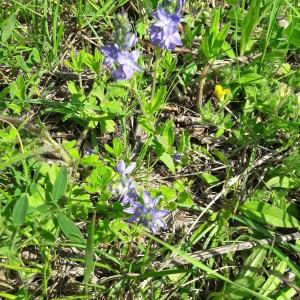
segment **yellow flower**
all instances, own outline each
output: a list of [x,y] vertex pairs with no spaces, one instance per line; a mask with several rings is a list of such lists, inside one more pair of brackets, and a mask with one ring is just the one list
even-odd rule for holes
[[285,83],[281,83],[279,87],[279,94],[281,98],[283,98],[289,95],[291,91],[290,87],[286,84]]
[[227,95],[231,94],[231,90],[229,89],[225,89],[220,85],[216,85],[215,88],[215,94],[219,101],[223,101],[225,96],[226,95]]

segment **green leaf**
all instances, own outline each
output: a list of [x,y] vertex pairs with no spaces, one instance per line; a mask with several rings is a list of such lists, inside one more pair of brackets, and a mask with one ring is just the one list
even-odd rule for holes
[[[138,34],[142,36],[146,34],[147,34],[147,28],[146,24],[142,21],[140,22],[136,25],[136,29],[137,33],[140,33]],[[150,0],[149,2],[151,2]],[[145,7],[145,4],[144,5]]]
[[177,148],[178,148],[179,153],[181,153],[185,151],[187,149],[191,147],[190,142],[190,136],[188,131],[184,131],[181,135],[179,144]]
[[29,205],[28,196],[27,194],[23,194],[17,201],[14,206],[12,213],[12,217],[13,223],[15,226],[19,226],[23,224],[24,223],[28,208]]
[[259,223],[268,224],[276,227],[291,228],[299,228],[300,224],[298,220],[294,217],[293,217],[283,210],[277,207],[271,205],[267,203],[256,201],[248,201],[241,206],[244,215],[253,220]]
[[121,155],[124,148],[124,144],[122,142],[119,138],[114,138],[113,141],[113,148],[114,154],[116,158],[120,158]]
[[190,193],[183,191],[178,194],[178,201],[182,206],[187,207],[192,207],[194,204],[193,200],[190,194]]
[[154,97],[149,105],[146,106],[146,109],[147,113],[152,114],[153,114],[159,111],[160,107],[161,108],[165,101],[165,99],[167,92],[166,87],[162,86],[163,87],[159,87],[156,91]]
[[72,81],[68,81],[67,84],[69,92],[73,95],[82,94],[80,87],[79,87],[75,84],[76,83]]
[[[275,298],[275,300],[290,300],[295,299],[294,297],[297,293],[297,291],[292,287],[287,287],[280,291],[278,297]],[[299,285],[299,282],[298,283]]]
[[222,52],[230,58],[233,59],[236,57],[235,53],[232,48],[230,44],[226,41],[225,40],[222,46],[222,50],[223,50]]
[[[279,277],[272,274],[268,277],[268,279],[267,280],[261,288],[260,291],[264,296],[268,296],[274,292],[279,286],[281,282],[281,280]],[[287,263],[285,261],[281,261],[275,269],[275,271],[278,275],[279,274],[283,275],[287,267]]]
[[168,146],[172,146],[174,142],[175,137],[174,124],[171,120],[169,120],[162,126],[161,130],[161,134],[163,139],[167,144]]
[[10,16],[4,21],[4,24],[1,29],[2,33],[1,35],[2,43],[6,43],[7,41],[11,36],[15,27],[16,21],[16,15],[14,14]]
[[0,292],[0,297],[2,297],[4,299],[14,300],[18,299],[18,296],[13,295],[5,292]]
[[95,227],[96,213],[94,212],[92,220],[88,226],[88,238],[86,246],[85,268],[84,275],[84,279],[83,281],[87,289],[87,284],[89,283],[92,272],[93,272],[94,264],[93,255],[94,257],[94,241]]
[[257,269],[258,271],[261,267],[264,261],[267,254],[267,250],[264,248],[255,248],[257,249],[253,249],[250,256],[248,256],[244,263],[243,267],[239,274],[239,278],[248,277],[253,277],[256,275]]
[[218,54],[222,48],[223,46],[223,44],[226,38],[230,28],[231,23],[227,23],[218,34],[215,41],[214,42],[212,50],[214,54]]
[[22,56],[18,55],[17,57],[16,55],[16,58],[18,65],[23,71],[28,72],[32,69],[30,68],[29,68],[26,62]]
[[103,101],[100,105],[101,109],[105,112],[107,112],[113,114],[121,114],[123,111],[122,106],[120,102],[121,101]]
[[100,126],[103,133],[111,133],[115,131],[116,125],[114,121],[109,119],[101,119],[99,123],[100,123]]
[[288,35],[289,41],[290,43],[297,47],[300,47],[300,23],[298,22],[292,21],[286,31],[287,35]]
[[[263,276],[257,274],[257,270],[260,270],[266,256],[267,250],[263,248],[258,248],[253,250],[251,254],[245,261],[242,269],[239,273],[235,283],[237,283],[255,291],[263,284],[264,280]],[[238,287],[231,285],[226,286],[224,294],[228,295],[228,299],[237,300],[241,300],[249,297],[249,293],[237,288]]]
[[106,98],[110,100],[110,99],[114,100],[116,98],[124,98],[128,96],[128,92],[125,87],[126,86],[116,86],[112,84],[110,85],[108,85],[107,88]]
[[264,61],[265,55],[269,46],[270,41],[273,33],[274,32],[274,28],[279,11],[283,1],[281,0],[274,0],[273,3],[272,11],[271,11],[269,19],[269,23],[267,32],[266,36],[266,40],[261,58],[261,63]]
[[159,158],[168,168],[174,175],[176,172],[176,171],[173,159],[169,153],[168,155],[165,151]]
[[60,228],[64,234],[72,243],[79,244],[85,244],[85,240],[81,232],[72,220],[63,214],[62,213],[58,213],[57,216],[57,220]]
[[63,197],[66,191],[67,187],[67,168],[64,166],[60,168],[53,187],[52,193],[53,201],[56,203]]
[[143,128],[146,133],[150,134],[154,134],[155,130],[155,128],[152,120],[148,118],[144,117],[139,117],[138,120],[138,124]]
[[258,21],[259,17],[260,10],[261,0],[252,0],[248,12],[242,25],[241,33],[240,54],[241,55],[243,55],[245,51],[246,50],[252,33]]
[[204,35],[201,42],[201,49],[205,57],[208,59],[212,56],[211,51],[210,49],[207,35]]
[[220,12],[221,14],[220,9],[221,8],[217,8],[214,13],[212,22],[211,24],[209,33],[215,37],[219,30]]
[[291,189],[299,186],[295,180],[289,177],[285,176],[278,176],[271,178],[266,184],[271,188],[278,188]]
[[24,100],[26,97],[26,88],[24,79],[22,75],[23,74],[19,74],[16,80],[10,84],[10,93],[12,97],[16,97],[20,100]]
[[[227,289],[223,292],[217,293],[212,293],[212,295],[215,295],[214,300],[222,299],[239,300],[246,299],[250,299],[250,293],[239,288],[240,287],[229,285]],[[257,276],[251,277],[249,276],[241,278],[236,279],[234,282],[246,288],[254,291],[258,289],[263,282],[264,281],[264,277],[260,275],[255,275]],[[227,298],[220,298],[221,294],[225,294]]]
[[209,173],[209,172],[205,172],[200,175],[203,180],[207,183],[209,184],[213,184],[219,182],[219,179],[215,176]]
[[242,72],[239,81],[240,84],[246,84],[261,83],[264,79],[264,77],[256,73],[250,72]]

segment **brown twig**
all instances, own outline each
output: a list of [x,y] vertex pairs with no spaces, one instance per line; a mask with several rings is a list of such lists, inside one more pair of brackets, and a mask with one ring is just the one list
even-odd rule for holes
[[35,126],[31,124],[28,124],[28,123],[30,119],[25,119],[13,117],[5,116],[0,116],[0,122],[8,122],[12,124],[16,127],[18,127],[20,126],[32,133],[35,134],[41,133],[40,132],[40,130]]
[[[262,246],[271,244],[276,243],[280,243],[300,239],[300,232],[290,234],[277,236],[277,237],[251,241],[243,242],[236,244],[232,244],[224,246],[217,247],[212,249],[194,252],[190,256],[196,259],[203,260],[219,255],[222,255],[231,252],[231,253],[235,252],[240,251],[251,249],[257,246]],[[189,263],[179,258],[173,258],[172,262],[182,265],[188,264]]]
[[199,111],[202,106],[203,100],[203,92],[205,84],[206,78],[208,74],[211,65],[209,63],[205,65],[201,73],[199,81],[198,95],[197,106],[197,110]]

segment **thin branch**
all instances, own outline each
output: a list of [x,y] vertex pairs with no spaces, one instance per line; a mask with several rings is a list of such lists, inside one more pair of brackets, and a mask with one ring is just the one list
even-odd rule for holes
[[199,81],[198,95],[197,106],[197,110],[199,111],[202,106],[203,100],[203,92],[205,84],[206,78],[208,74],[211,64],[207,63],[209,64],[205,65],[201,73]]
[[[198,251],[189,255],[195,259],[204,260],[216,256],[225,254],[230,252],[232,253],[245,250],[251,249],[258,246],[262,246],[276,243],[280,243],[300,239],[300,232],[290,234],[282,235],[272,238],[267,238],[259,240],[256,240],[227,245],[214,248],[208,250]],[[182,265],[188,264],[187,262],[177,257],[172,259],[173,262]]]

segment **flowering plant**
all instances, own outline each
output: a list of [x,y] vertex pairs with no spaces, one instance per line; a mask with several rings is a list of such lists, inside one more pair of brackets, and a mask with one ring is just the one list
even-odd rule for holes
[[126,14],[118,14],[114,23],[114,26],[116,31],[114,44],[108,45],[101,47],[101,51],[105,57],[104,66],[108,67],[113,69],[113,78],[116,80],[123,80],[121,79],[129,80],[136,71],[141,71],[141,67],[137,63],[139,56],[139,51],[137,50],[130,51],[131,48],[134,47],[138,40],[136,34],[131,33],[131,27],[128,18]]
[[157,9],[152,15],[155,19],[155,22],[150,26],[149,31],[151,42],[156,45],[163,49],[174,50],[176,46],[181,46],[182,44],[180,36],[178,32],[178,27],[180,22],[181,16],[181,11],[183,4],[184,0],[178,0],[174,14],[166,7],[167,5],[170,9],[171,3],[169,3],[164,7],[160,4]]
[[126,177],[135,169],[135,165],[136,164],[132,163],[126,166],[125,162],[121,160],[118,164],[116,168],[117,173],[121,176],[121,180],[116,191],[119,197],[124,208],[124,212],[133,215],[127,220],[130,222],[136,222],[143,225],[148,228],[154,233],[158,232],[159,228],[165,228],[166,225],[162,218],[169,213],[167,210],[160,210],[157,206],[159,201],[161,197],[151,198],[150,194],[145,191],[140,195],[137,190],[135,181],[130,177]]

